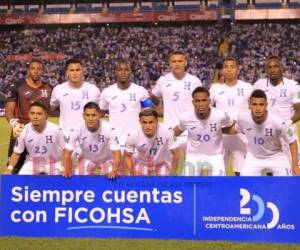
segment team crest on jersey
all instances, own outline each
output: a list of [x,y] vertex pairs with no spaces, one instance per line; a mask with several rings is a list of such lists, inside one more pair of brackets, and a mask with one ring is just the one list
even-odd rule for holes
[[51,135],[47,135],[45,136],[46,142],[46,144],[51,143],[53,143],[53,136]]
[[280,89],[280,97],[287,97],[287,89]]
[[157,137],[156,140],[157,146],[162,145],[164,144],[163,139],[162,137]]
[[186,82],[185,80],[184,85],[184,89],[186,90],[190,90],[191,86],[191,82]]
[[244,96],[244,89],[238,88],[237,91],[238,96]]
[[105,136],[101,134],[98,134],[98,142],[100,142],[104,143],[105,141]]
[[215,131],[216,133],[217,129],[217,124],[216,123],[212,123],[208,125],[210,125],[210,132],[214,132]]

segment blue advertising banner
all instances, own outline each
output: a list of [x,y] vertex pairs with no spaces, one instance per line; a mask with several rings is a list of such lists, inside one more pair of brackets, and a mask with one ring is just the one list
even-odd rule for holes
[[67,179],[56,176],[1,176],[0,221],[0,236],[40,237],[69,237],[130,238],[180,239],[199,240],[215,240],[261,242],[300,243],[300,216],[296,215],[300,212],[300,197],[297,192],[300,184],[300,178],[296,177],[151,177],[121,177],[111,182],[105,177],[77,176]]

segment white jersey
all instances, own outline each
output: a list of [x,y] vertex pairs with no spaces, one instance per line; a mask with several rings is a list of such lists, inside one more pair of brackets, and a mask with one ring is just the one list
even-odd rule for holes
[[83,108],[86,103],[91,102],[99,103],[100,93],[99,89],[94,85],[87,82],[83,82],[81,86],[77,88],[70,86],[69,82],[65,82],[58,85],[53,89],[51,98],[50,102],[51,106],[58,107],[60,108],[60,119],[59,124],[62,129],[67,133],[69,133],[70,129],[79,124],[83,122],[82,114],[83,112]]
[[187,147],[186,154],[190,154],[195,155],[200,154],[213,155],[222,154],[224,149],[223,150],[222,129],[224,127],[229,127],[233,125],[233,120],[228,116],[226,112],[219,110],[215,108],[211,108],[210,114],[208,118],[203,120],[199,119],[195,113],[194,109],[185,113],[181,114],[179,117],[179,127],[181,131],[188,130]]
[[192,100],[192,94],[193,90],[197,87],[202,86],[200,79],[188,73],[185,74],[184,78],[180,80],[176,79],[172,72],[165,75],[159,78],[155,86],[152,91],[153,95],[160,97],[162,96],[163,100],[164,110],[164,123],[169,127],[175,127],[178,123],[178,118],[180,113],[186,112],[193,109]]
[[162,124],[158,124],[156,134],[152,138],[148,138],[143,132],[141,127],[134,131],[129,134],[127,138],[125,147],[125,151],[129,153],[133,153],[137,150],[137,161],[139,162],[141,161],[146,164],[157,164],[161,163],[165,161],[170,161],[171,157],[171,153],[170,150],[180,147],[179,146],[175,139],[174,141],[173,129],[169,128]]
[[28,154],[26,161],[32,161],[35,159],[43,159],[47,162],[52,161],[56,162],[61,160],[62,156],[62,151],[64,147],[65,142],[64,141],[64,136],[61,128],[60,128],[55,124],[47,121],[45,128],[42,132],[38,132],[33,128],[31,123],[28,123],[24,128],[21,134],[17,139],[16,144],[14,148],[14,153],[21,154],[26,147]]
[[223,110],[234,119],[236,120],[239,113],[244,112],[248,110],[248,102],[253,89],[251,84],[238,80],[234,86],[229,86],[225,84],[212,84],[210,91],[211,105],[219,109]]
[[81,154],[78,158],[92,160],[105,161],[112,158],[112,151],[120,150],[119,144],[119,140],[116,134],[115,129],[110,128],[109,124],[105,121],[101,121],[98,129],[94,132],[89,131],[84,123],[80,124],[77,128],[71,130],[69,140],[65,145],[65,149],[72,151],[76,149],[77,145],[79,145],[81,149]]
[[295,81],[283,77],[283,81],[279,84],[275,86],[271,84],[270,80],[267,78],[263,78],[265,79],[260,79],[254,84],[253,89],[261,89],[265,91],[268,99],[268,110],[274,113],[280,117],[284,120],[288,120],[294,115],[294,111],[293,104],[300,102],[300,85]]
[[109,111],[109,122],[111,127],[115,128],[120,139],[121,146],[125,144],[126,137],[128,133],[138,128],[139,124],[139,114],[141,110],[141,102],[149,98],[149,95],[147,91],[144,87],[131,83],[127,89],[123,90],[118,87],[116,83],[104,89],[101,95],[100,100],[100,109]]
[[254,122],[250,111],[239,115],[238,120],[236,126],[237,131],[245,134],[248,140],[248,148],[251,154],[257,158],[261,158],[262,159],[266,158],[270,158],[283,155],[282,139],[288,144],[296,141],[296,138],[293,129],[283,125],[283,121],[276,116],[276,115],[269,112],[266,119],[262,124],[258,124]]

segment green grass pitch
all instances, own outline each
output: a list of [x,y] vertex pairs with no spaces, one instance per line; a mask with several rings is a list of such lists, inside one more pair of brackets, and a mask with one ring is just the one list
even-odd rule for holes
[[[158,250],[162,249],[163,250],[185,250],[189,249],[214,250],[228,249],[239,250],[249,250],[253,249],[262,250],[293,250],[300,249],[300,245],[284,244],[270,244],[248,243],[218,242],[189,241],[167,240],[147,240],[107,239],[56,239],[34,238],[1,237],[0,240],[0,249],[46,249],[62,249],[66,250],[71,249],[85,249],[89,250],[94,249],[104,249],[108,250],[112,249],[125,250],[149,249]],[[10,129],[8,124],[4,118],[0,118],[0,170],[1,174],[6,168],[7,154],[7,150],[10,133]],[[51,118],[50,120],[57,122],[57,118]]]

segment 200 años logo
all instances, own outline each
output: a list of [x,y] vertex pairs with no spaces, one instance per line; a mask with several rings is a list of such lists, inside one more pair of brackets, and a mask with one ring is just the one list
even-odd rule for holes
[[270,201],[266,201],[260,196],[256,194],[251,194],[248,190],[244,188],[240,188],[240,193],[241,197],[239,210],[240,214],[239,216],[203,216],[202,220],[206,229],[221,229],[254,230],[270,230],[274,229],[279,230],[295,230],[295,224],[279,223],[280,219],[280,212],[278,207],[275,203]]
[[[271,229],[275,227],[278,224],[280,215],[278,208],[275,204],[271,202],[267,202],[265,207],[265,203],[261,197],[257,195],[252,195],[252,199],[251,199],[251,195],[249,191],[247,189],[241,188],[240,190],[240,194],[242,198],[240,202],[240,214],[242,215],[252,215],[252,218],[252,222],[256,222],[262,219],[265,213],[266,207],[270,209],[272,213],[272,217],[271,221],[267,224],[267,229]],[[256,203],[258,208],[256,213],[257,214],[253,215],[252,214],[252,209],[245,206],[252,200]]]

